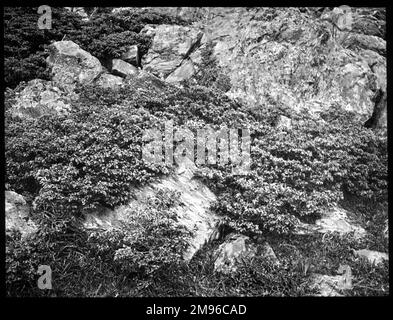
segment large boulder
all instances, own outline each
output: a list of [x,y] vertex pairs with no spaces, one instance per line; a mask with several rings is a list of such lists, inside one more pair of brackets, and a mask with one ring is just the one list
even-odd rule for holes
[[6,233],[8,234],[14,231],[17,231],[21,233],[22,238],[25,238],[33,234],[37,231],[37,226],[31,219],[29,215],[30,209],[25,200],[23,196],[15,192],[11,191],[5,191],[5,215]]
[[51,44],[49,47],[50,54],[47,59],[47,62],[51,68],[52,74],[52,80],[55,85],[67,91],[73,91],[77,83],[85,84],[93,82],[103,71],[100,61],[89,53],[82,49],[75,43],[71,41],[59,41]]

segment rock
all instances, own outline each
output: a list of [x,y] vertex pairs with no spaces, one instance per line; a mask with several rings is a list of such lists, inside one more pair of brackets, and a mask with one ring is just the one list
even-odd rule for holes
[[318,292],[317,296],[343,296],[342,292],[345,290],[351,290],[353,287],[352,280],[353,278],[351,268],[347,265],[340,265],[337,271],[338,275],[335,276],[318,274],[312,274],[310,278],[311,283],[310,288]]
[[218,238],[219,235],[218,226],[220,222],[220,218],[210,211],[210,205],[216,198],[214,194],[201,182],[193,178],[194,172],[196,168],[194,164],[188,163],[182,163],[176,174],[158,180],[139,190],[135,190],[135,196],[136,200],[131,201],[128,205],[119,207],[114,210],[106,209],[86,215],[84,225],[86,229],[105,229],[116,228],[120,222],[125,208],[138,206],[146,197],[154,195],[159,189],[167,189],[180,192],[180,204],[172,209],[176,212],[178,219],[178,223],[184,226],[192,233],[187,250],[183,254],[184,260],[189,261],[193,256],[205,243]]
[[191,60],[186,60],[182,62],[182,63],[178,68],[174,70],[174,72],[169,75],[166,79],[167,82],[172,83],[180,82],[184,80],[187,80],[191,78],[195,71],[194,66]]
[[318,294],[317,292],[316,296],[328,297],[345,296],[339,292],[343,288],[343,284],[345,280],[344,276],[339,275],[337,276],[332,276],[326,275],[316,274],[312,276],[312,283],[310,287],[312,289],[317,290]]
[[138,73],[138,69],[132,65],[120,59],[113,59],[112,62],[112,67],[111,72],[115,75],[122,77],[132,76],[137,74]]
[[139,73],[135,76],[124,79],[125,82],[135,88],[139,88],[141,93],[143,91],[150,96],[154,93],[159,93],[163,91],[163,90],[168,84],[164,81],[155,76],[150,73],[143,70],[139,70]]
[[343,235],[353,232],[355,237],[360,238],[364,237],[366,234],[366,230],[357,224],[348,217],[348,212],[342,208],[336,206],[334,208],[327,210],[323,213],[321,218],[316,221],[315,224],[311,224],[303,223],[299,222],[295,229],[295,234],[311,234],[317,232],[321,233],[336,232]]
[[136,67],[140,67],[141,65],[141,59],[138,46],[137,45],[133,45],[128,48],[128,49],[121,57],[122,60],[135,66]]
[[385,56],[386,56],[386,41],[381,38],[376,36],[372,36],[361,34],[352,33],[347,37],[346,38],[341,44],[347,48],[354,49],[366,49],[374,51],[379,54]]
[[389,260],[389,257],[387,253],[380,252],[366,249],[362,249],[360,250],[353,250],[355,256],[363,257],[367,259],[371,264],[375,264],[376,265],[381,263],[386,260]]
[[274,264],[277,265],[281,265],[281,264],[274,251],[270,245],[266,242],[262,244],[261,251],[257,254],[268,259]]
[[375,36],[383,38],[381,39],[386,39],[386,17],[385,8],[353,8],[353,16],[352,31],[361,34]]
[[83,21],[89,21],[89,17],[88,15],[85,11],[83,7],[65,7],[65,9],[66,9],[77,14],[81,17]]
[[249,237],[243,235],[235,234],[229,234],[224,242],[219,246],[215,253],[216,259],[214,265],[214,271],[227,274],[232,273],[237,270],[237,264],[243,259],[252,257],[256,255],[257,251],[256,247],[252,243]]
[[[343,31],[333,39],[328,31],[332,23],[316,19],[311,9],[301,12],[296,8],[232,8],[210,8],[208,15],[199,23],[204,33],[204,39],[200,44],[211,41],[213,45],[213,56],[224,73],[230,78],[231,88],[227,94],[231,98],[237,99],[242,103],[250,106],[275,104],[299,113],[306,109],[312,112],[314,106],[328,108],[334,103],[338,103],[345,110],[352,111],[358,120],[363,123],[372,116],[374,105],[373,98],[376,88],[385,80],[375,73],[382,74],[387,71],[382,61],[386,52],[386,41],[376,36]],[[375,56],[365,62],[361,54],[361,50],[369,50],[381,54],[382,60]],[[162,45],[169,68],[174,69],[167,60],[178,63]],[[356,11],[352,8],[346,7],[334,12],[337,18],[345,11],[347,15],[349,10]],[[316,27],[326,31],[326,39],[322,41],[322,34],[315,31]],[[378,58],[380,70],[370,68],[375,62]],[[374,14],[369,9],[368,16]],[[333,72],[325,72],[326,68]],[[321,59],[322,55],[329,58]],[[199,25],[196,21],[195,26]]]
[[[182,66],[182,63],[200,46],[203,35],[198,29],[189,27],[174,25],[160,25],[153,27],[147,25],[140,33],[149,34],[153,36],[152,44],[147,54],[143,57],[142,62],[145,70],[152,73],[157,76],[161,76],[165,79],[177,69]],[[188,62],[169,79],[174,82],[176,78],[183,79],[184,75],[189,77],[192,70],[190,67],[190,63]]]
[[20,117],[24,117],[37,118],[44,115],[51,114],[67,114],[71,108],[70,104],[73,99],[77,99],[77,95],[72,93],[65,92],[57,87],[53,86],[52,82],[40,79],[36,79],[28,82],[26,86],[20,91],[16,93],[15,102],[12,106],[10,112]]
[[23,239],[33,234],[37,231],[37,226],[29,217],[29,213],[30,209],[22,195],[12,191],[5,191],[5,201],[6,233],[8,234],[15,230],[19,231]]
[[336,232],[344,234],[351,232],[355,232],[358,237],[363,237],[366,233],[365,229],[355,224],[348,216],[348,212],[342,208],[336,207],[332,210],[329,210],[323,215],[321,219],[317,220],[316,223],[317,227],[319,227],[319,232],[325,233],[328,232]]
[[93,82],[103,71],[102,67],[98,59],[79,47],[78,45],[71,41],[59,41],[53,43],[49,46],[50,54],[46,61],[52,69],[52,80],[56,86],[69,92],[74,90],[76,84],[78,83],[85,84]]
[[103,74],[97,79],[96,84],[104,88],[109,88],[114,89],[120,86],[123,82],[123,78],[110,74],[104,73],[106,74]]
[[288,130],[292,128],[292,120],[286,116],[280,115],[278,119],[276,124],[276,128],[280,129],[284,129]]

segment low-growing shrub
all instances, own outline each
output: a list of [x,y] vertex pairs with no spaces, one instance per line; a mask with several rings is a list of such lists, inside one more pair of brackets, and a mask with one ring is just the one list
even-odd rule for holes
[[[142,136],[143,130],[159,123],[158,119],[145,110],[130,106],[110,105],[104,100],[97,105],[87,99],[74,104],[71,112],[67,115],[47,115],[37,119],[20,119],[10,114],[6,120],[6,142],[7,174],[6,181],[12,189],[30,197],[38,196],[35,200],[36,206],[44,208],[48,204],[66,208],[75,213],[82,209],[91,209],[101,205],[112,207],[124,203],[128,200],[130,187],[149,181],[151,177],[168,172],[167,168],[160,164],[145,163],[141,158]],[[107,96],[111,94],[109,89]]]
[[217,202],[212,206],[216,212],[225,216],[229,224],[242,232],[248,231],[253,232],[265,231],[283,233],[290,231],[295,225],[297,218],[308,220],[317,218],[322,212],[343,199],[344,193],[349,193],[370,201],[387,201],[387,152],[386,138],[381,137],[352,120],[351,116],[334,109],[330,115],[330,121],[316,120],[303,115],[298,119],[294,119],[293,127],[287,131],[267,125],[253,128],[251,146],[251,171],[242,177],[232,173],[229,169],[210,168],[201,170],[200,174],[219,194]]
[[92,233],[89,238],[89,245],[94,252],[101,256],[105,256],[113,259],[113,263],[119,266],[122,274],[126,276],[136,276],[141,279],[150,280],[159,270],[181,262],[183,253],[187,246],[186,240],[189,235],[189,231],[183,226],[177,223],[177,213],[170,209],[178,202],[178,194],[169,190],[159,190],[156,195],[147,198],[144,203],[122,209],[121,226],[117,229],[109,230],[104,232],[100,231]]
[[5,73],[4,77],[6,86],[13,88],[21,81],[27,81],[37,78],[50,80],[49,71],[46,66],[47,46],[53,41],[69,40],[73,41],[94,56],[100,59],[102,64],[107,65],[110,59],[117,58],[126,51],[128,46],[135,44],[139,46],[141,55],[146,54],[150,44],[150,37],[138,34],[146,24],[186,24],[186,22],[178,18],[137,8],[122,11],[118,13],[113,13],[107,10],[99,10],[87,21],[83,21],[78,14],[59,7],[51,7],[52,17],[52,25],[51,29],[40,30],[36,25],[40,15],[37,12],[37,7],[5,7],[4,12],[4,66]]

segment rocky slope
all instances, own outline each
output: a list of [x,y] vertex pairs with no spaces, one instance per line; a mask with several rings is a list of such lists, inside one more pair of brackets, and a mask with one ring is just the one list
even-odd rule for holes
[[[261,106],[269,106],[281,110],[282,115],[277,127],[291,128],[291,117],[306,110],[318,116],[319,112],[337,105],[345,110],[353,112],[359,122],[373,128],[381,128],[386,131],[386,43],[384,13],[379,9],[352,9],[352,28],[337,28],[337,17],[345,15],[342,11],[318,8],[156,8],[154,10],[181,17],[192,22],[189,26],[173,25],[146,25],[140,33],[152,37],[152,43],[146,55],[140,57],[138,47],[134,46],[120,59],[112,59],[110,71],[103,67],[98,59],[71,41],[60,41],[52,43],[47,61],[52,73],[51,81],[38,79],[30,81],[17,94],[9,112],[22,117],[38,118],[46,114],[67,114],[73,101],[78,99],[75,89],[78,84],[94,83],[97,87],[116,89],[122,87],[125,83],[148,88],[153,93],[168,85],[182,86],[185,81],[195,82],[198,75],[204,72],[206,54],[217,63],[221,73],[230,80],[226,95],[250,109],[258,111]],[[191,233],[183,258],[189,262],[205,243],[220,239],[220,220],[210,209],[211,203],[216,200],[215,194],[205,185],[194,177],[195,167],[191,164],[183,164],[170,176],[157,180],[146,187],[133,190],[136,198],[124,206],[86,214],[84,225],[87,230],[116,229],[126,207],[136,207],[148,196],[163,188],[181,193],[180,202],[173,210],[178,218],[178,223],[186,227]],[[257,255],[271,259],[279,266],[280,260],[268,242],[264,242],[262,251],[257,249],[258,240],[237,234],[224,235],[225,239],[215,253],[215,268],[217,272],[230,273],[236,268],[236,261]],[[295,235],[328,234],[335,232],[344,235],[353,233],[359,238],[365,237],[367,233],[359,224],[348,217],[348,213],[340,207],[326,208],[326,213],[314,223],[300,223]],[[6,219],[7,230],[18,229],[24,234],[35,232],[27,217],[26,203],[21,195],[6,191]],[[343,270],[339,276],[314,274],[317,291],[322,295],[340,295],[343,285],[346,274]],[[387,254],[363,248],[354,251],[354,255],[366,257],[376,263],[389,259]]]

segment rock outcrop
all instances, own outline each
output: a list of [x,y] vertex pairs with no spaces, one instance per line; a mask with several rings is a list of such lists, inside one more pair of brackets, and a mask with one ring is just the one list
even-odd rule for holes
[[[137,206],[139,202],[149,196],[153,195],[160,189],[167,189],[180,192],[180,204],[174,208],[178,218],[178,223],[186,227],[192,234],[190,239],[188,248],[184,253],[183,257],[186,261],[190,260],[197,251],[206,243],[219,237],[219,227],[220,220],[214,213],[209,210],[210,203],[216,199],[215,195],[201,182],[193,178],[195,167],[196,166],[188,162],[187,165],[183,163],[179,168],[175,175],[166,177],[155,182],[139,190],[134,190],[136,200],[130,202],[127,206]],[[116,228],[119,222],[122,218],[122,212],[125,212],[124,207],[120,207],[114,210],[107,209],[102,212],[91,213],[86,215],[85,226],[88,229],[93,229],[101,228],[105,229]]]
[[148,25],[140,32],[144,34],[151,35],[153,38],[152,44],[147,54],[143,57],[142,61],[143,69],[171,82],[179,82],[190,78],[195,72],[193,61],[199,57],[191,55],[200,47],[202,41],[203,33],[196,28],[192,28],[183,26],[171,25]]
[[[198,15],[193,11],[194,23],[190,26],[147,26],[142,32],[153,36],[153,43],[143,61],[144,68],[170,82],[178,82],[190,78],[200,67],[201,50],[207,42],[213,44],[213,56],[225,74],[229,76],[232,89],[226,94],[253,107],[261,105],[279,105],[296,112],[305,109],[314,112],[328,109],[334,104],[338,104],[344,109],[352,112],[363,122],[374,116],[375,127],[386,127],[386,106],[377,106],[373,99],[378,89],[386,90],[386,42],[384,38],[384,19],[380,10],[372,11],[349,8],[354,25],[339,30],[335,26],[335,20],[323,18],[335,10],[324,9],[324,14],[318,17],[313,10],[301,10],[297,8],[201,8],[204,14]],[[376,107],[383,111],[374,113]],[[177,8],[179,13],[184,8]],[[177,14],[172,9],[171,14]]]
[[37,231],[37,226],[31,219],[29,215],[30,209],[25,200],[23,196],[15,192],[11,191],[5,191],[5,215],[6,233],[8,234],[14,231],[20,232],[22,238],[26,238],[33,234]]

